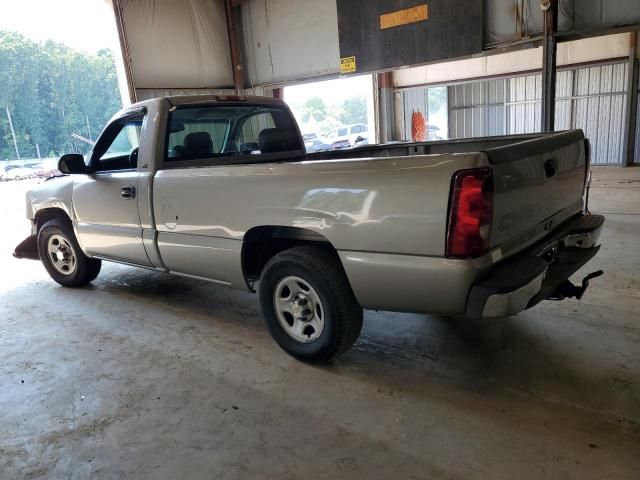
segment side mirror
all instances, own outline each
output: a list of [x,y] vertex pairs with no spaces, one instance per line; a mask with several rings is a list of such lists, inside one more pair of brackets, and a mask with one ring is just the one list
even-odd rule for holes
[[61,156],[58,163],[58,169],[61,173],[68,174],[81,174],[88,173],[88,169],[84,161],[84,157],[79,154],[66,154]]

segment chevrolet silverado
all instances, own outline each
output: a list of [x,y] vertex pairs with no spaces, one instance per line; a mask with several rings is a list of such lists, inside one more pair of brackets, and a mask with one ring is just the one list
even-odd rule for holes
[[593,273],[577,286],[568,279],[597,253],[604,217],[589,213],[585,201],[589,176],[589,144],[581,131],[475,139],[366,146],[348,150],[307,154],[296,122],[285,103],[271,98],[235,96],[189,96],[152,99],[127,107],[111,119],[88,156],[69,154],[59,158],[59,171],[67,175],[46,182],[26,194],[27,214],[33,233],[14,250],[16,258],[39,258],[54,281],[66,287],[79,287],[95,279],[104,260],[186,276],[252,292],[258,289],[262,311],[269,331],[280,346],[291,355],[308,362],[326,362],[350,348],[360,334],[364,309],[423,313],[479,319],[511,316],[546,299],[581,298]]

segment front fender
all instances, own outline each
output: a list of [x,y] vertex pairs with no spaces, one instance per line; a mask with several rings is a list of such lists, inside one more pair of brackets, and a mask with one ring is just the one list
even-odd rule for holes
[[31,220],[35,219],[38,212],[47,209],[59,209],[66,213],[69,218],[73,221],[75,216],[72,204],[73,180],[73,176],[66,176],[49,181],[43,183],[28,191],[26,196],[27,218]]

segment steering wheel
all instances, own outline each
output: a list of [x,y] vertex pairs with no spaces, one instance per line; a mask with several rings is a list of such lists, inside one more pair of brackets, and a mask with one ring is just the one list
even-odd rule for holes
[[139,147],[135,147],[131,152],[129,156],[129,164],[131,168],[137,168]]

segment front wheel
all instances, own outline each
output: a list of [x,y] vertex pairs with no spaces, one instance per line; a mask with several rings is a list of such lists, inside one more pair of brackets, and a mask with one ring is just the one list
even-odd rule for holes
[[340,263],[333,252],[322,248],[305,246],[292,248],[273,257],[264,268],[260,286],[260,299],[262,311],[269,331],[278,344],[289,354],[301,360],[313,363],[327,363],[350,348],[358,337],[362,328],[363,310],[357,302]]
[[86,285],[97,277],[101,268],[101,260],[90,258],[84,255],[76,239],[72,228],[65,222],[59,219],[54,219],[45,223],[39,231],[37,239],[39,256],[42,262],[52,279],[61,285],[67,287],[78,287]]

